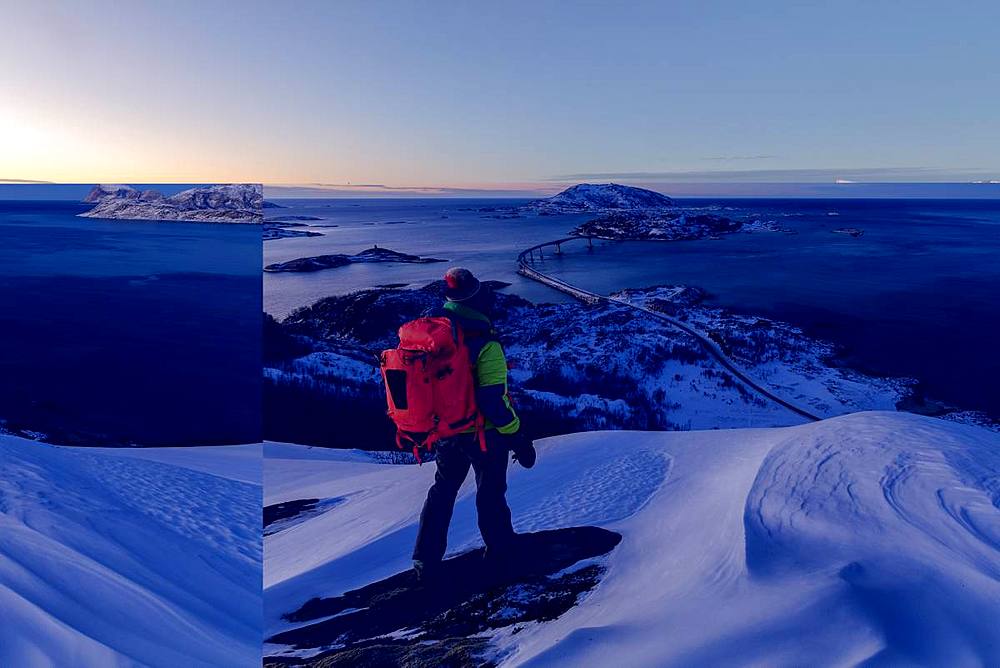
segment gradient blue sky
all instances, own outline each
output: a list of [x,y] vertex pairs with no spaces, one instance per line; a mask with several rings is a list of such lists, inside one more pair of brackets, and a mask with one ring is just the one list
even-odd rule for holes
[[901,2],[773,3],[711,2],[555,3],[334,2],[154,3],[5,3],[0,55],[7,65],[0,74],[0,178],[76,181],[253,181],[277,184],[432,186],[445,193],[487,188],[512,193],[552,189],[573,181],[616,181],[654,185],[717,183],[832,183],[836,181],[966,181],[1000,179],[1000,2]]

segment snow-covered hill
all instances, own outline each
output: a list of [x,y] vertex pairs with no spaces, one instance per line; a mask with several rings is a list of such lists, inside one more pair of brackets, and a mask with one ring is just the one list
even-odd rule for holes
[[85,198],[84,202],[97,204],[94,208],[79,215],[83,217],[134,220],[168,220],[188,222],[212,222],[260,224],[263,218],[262,211],[263,206],[262,187],[258,184],[225,184],[192,188],[167,197],[155,190],[138,191],[130,186],[118,185],[96,185]]
[[[605,429],[700,429],[799,424],[804,418],[750,390],[712,359],[690,335],[664,324],[661,320],[619,304],[532,304],[512,295],[498,293],[495,321],[511,366],[511,390],[523,419],[535,436]],[[414,290],[373,290],[324,299],[264,329],[266,433],[277,440],[348,447],[363,433],[367,448],[395,447],[385,416],[385,393],[373,353],[397,345],[397,327],[443,302],[443,281]],[[779,396],[823,417],[866,410],[893,409],[911,393],[912,380],[876,377],[854,372],[839,362],[837,349],[831,344],[811,338],[787,323],[734,314],[706,305],[703,291],[679,285],[622,292],[620,297],[672,315],[706,334],[746,372]],[[331,421],[343,426],[331,431]]]
[[0,434],[0,666],[60,667],[123,666],[251,666],[259,664],[261,626],[260,445],[201,448],[102,449],[60,447]]
[[610,183],[608,184],[577,184],[551,197],[534,201],[524,206],[528,209],[551,214],[618,211],[651,210],[669,208],[673,206],[673,201],[668,197],[657,192],[641,188]]
[[[511,469],[509,499],[519,532],[594,524],[621,533],[623,542],[602,560],[607,570],[597,587],[554,621],[518,624],[489,633],[491,658],[506,666],[861,665],[929,665],[976,666],[1000,664],[1000,475],[1000,435],[984,429],[901,413],[869,412],[788,428],[692,432],[593,432],[550,438],[540,443],[538,464],[533,470]],[[373,463],[365,454],[269,444],[265,448],[265,505],[307,498],[325,501],[328,508],[265,538],[265,636],[296,626],[280,617],[316,596],[334,596],[407,569],[421,504],[435,468]],[[449,536],[453,553],[478,543],[471,482],[460,495]],[[287,648],[271,645],[264,654],[284,654]]]

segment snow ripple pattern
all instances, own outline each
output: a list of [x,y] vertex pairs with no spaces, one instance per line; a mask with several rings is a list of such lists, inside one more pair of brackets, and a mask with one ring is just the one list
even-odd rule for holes
[[669,472],[670,459],[661,452],[641,449],[621,452],[608,459],[605,452],[598,465],[586,465],[578,459],[570,458],[576,465],[575,477],[571,471],[565,471],[567,483],[553,486],[551,492],[540,497],[527,509],[515,509],[516,528],[520,533],[576,525],[592,525],[605,526],[624,519],[638,512],[665,480]]

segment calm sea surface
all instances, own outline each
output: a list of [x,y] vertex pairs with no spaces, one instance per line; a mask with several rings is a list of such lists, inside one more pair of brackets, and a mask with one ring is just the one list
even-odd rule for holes
[[[718,241],[601,243],[590,253],[583,244],[566,246],[564,256],[545,259],[546,270],[573,283],[604,294],[621,288],[680,283],[702,286],[712,294],[714,303],[743,312],[773,317],[797,324],[812,334],[843,345],[850,365],[879,374],[918,377],[927,396],[969,409],[983,410],[1000,419],[1000,354],[996,351],[1000,328],[1000,201],[966,200],[682,200],[681,204],[777,221],[794,234],[766,232],[729,235]],[[512,282],[510,290],[534,301],[565,301],[560,294],[516,275],[516,254],[525,247],[564,235],[587,216],[565,216],[494,219],[505,212],[481,210],[521,203],[510,200],[350,200],[280,200],[288,208],[267,210],[267,217],[298,215],[317,217],[309,229],[325,236],[269,241],[264,244],[265,264],[324,253],[354,253],[376,244],[394,250],[446,259],[487,277]],[[265,274],[265,309],[279,317],[322,297],[385,284],[421,285],[440,276],[447,265],[356,265],[309,274]],[[864,230],[860,238],[832,232],[847,226]]]
[[260,226],[100,220],[76,217],[89,206],[65,201],[6,201],[0,202],[0,417],[12,425],[51,434],[55,441],[88,444],[184,445],[253,442],[260,439]]

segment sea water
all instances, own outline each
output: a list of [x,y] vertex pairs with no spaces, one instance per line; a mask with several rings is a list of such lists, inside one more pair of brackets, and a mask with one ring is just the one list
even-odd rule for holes
[[91,206],[68,201],[28,201],[0,200],[0,419],[19,428],[41,432],[53,441],[87,445],[186,445],[254,442],[260,439],[260,226],[138,221],[112,221],[76,217]]

